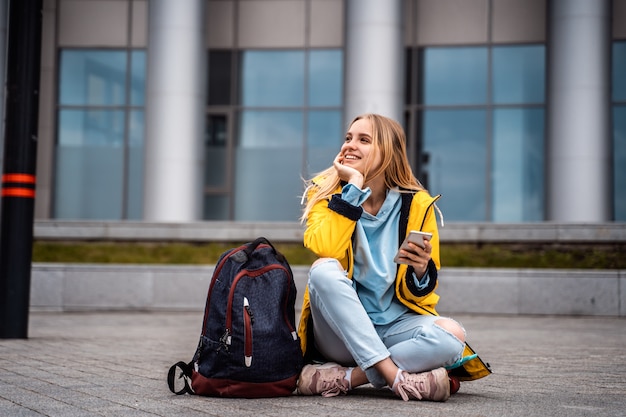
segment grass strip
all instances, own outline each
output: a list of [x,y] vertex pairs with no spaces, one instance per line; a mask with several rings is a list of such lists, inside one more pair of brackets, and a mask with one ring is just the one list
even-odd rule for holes
[[[482,245],[449,243],[441,246],[442,266],[453,267],[545,268],[602,269],[626,269],[626,244],[581,245],[487,244]],[[223,252],[240,244],[236,243],[149,243],[93,242],[63,242],[35,241],[33,247],[33,262],[69,263],[124,264],[168,264],[175,265],[188,264],[192,265],[215,264]],[[316,257],[301,244],[293,243],[278,243],[274,245],[287,257],[291,265],[310,265]]]

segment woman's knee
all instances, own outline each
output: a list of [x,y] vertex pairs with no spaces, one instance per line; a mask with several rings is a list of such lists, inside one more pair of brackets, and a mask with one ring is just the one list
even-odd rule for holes
[[338,260],[334,258],[319,258],[312,264],[311,269],[312,269],[318,265],[320,264],[329,262],[332,263],[333,261],[339,265],[340,265]]
[[309,287],[315,287],[322,283],[323,288],[327,286],[329,281],[337,280],[335,278],[345,278],[345,272],[338,260],[331,258],[318,258],[312,265],[309,271]]
[[466,334],[464,328],[460,324],[454,320],[447,318],[441,318],[437,320],[436,319],[435,324],[452,334],[458,339],[465,344]]

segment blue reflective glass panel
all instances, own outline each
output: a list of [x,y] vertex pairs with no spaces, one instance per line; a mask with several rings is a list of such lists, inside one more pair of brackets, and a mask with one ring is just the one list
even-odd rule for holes
[[59,111],[59,126],[58,143],[62,146],[99,146],[122,147],[124,142],[124,112],[120,110],[78,110],[68,109]]
[[244,51],[242,55],[241,83],[242,105],[247,106],[304,106],[304,67],[305,58],[304,51]]
[[130,104],[134,106],[143,106],[145,99],[146,62],[146,54],[144,50],[134,50],[131,54],[131,70],[130,85],[131,89],[130,94]]
[[530,46],[493,47],[493,101],[497,104],[543,103],[545,99],[545,47],[541,45],[534,45]]
[[468,47],[464,48],[428,48],[424,50],[423,58],[424,60],[423,103],[427,105],[449,105],[482,104],[487,102],[487,89],[488,59],[487,48],[481,47]]
[[61,110],[59,118],[59,142],[56,149],[55,198],[54,217],[64,219],[107,219],[118,220],[122,218],[124,179],[124,148],[122,144],[122,135],[124,123],[124,111],[95,111]]
[[126,51],[118,51],[68,50],[63,50],[61,54],[60,73],[60,105],[121,105],[125,104],[126,88]]
[[481,110],[430,110],[423,113],[423,151],[427,159],[424,168],[426,186],[433,195],[442,194],[442,198],[437,203],[442,210],[445,219],[455,221],[486,221],[487,152],[486,139],[486,112]]
[[613,94],[613,101],[626,101],[626,42],[614,42],[612,49],[612,72]]
[[235,162],[236,169],[234,189],[235,195],[234,204],[234,221],[297,221],[300,211],[300,196],[302,192],[302,174],[304,139],[304,114],[300,111],[244,111],[241,116],[240,125],[240,142],[236,149]]
[[307,164],[304,176],[308,179],[314,174],[332,165],[333,160],[339,151],[343,142],[344,134],[342,127],[342,115],[340,110],[335,111],[311,111],[308,113],[307,134]]
[[500,109],[494,111],[493,136],[492,201],[492,221],[497,222],[530,222],[543,220],[543,185],[544,181],[543,168],[544,160],[543,155],[544,109],[527,108],[525,109]]
[[614,159],[613,163],[614,175],[614,181],[615,221],[626,221],[626,130],[626,106],[614,106],[613,113],[613,137]]
[[311,50],[309,57],[309,106],[340,106],[342,102],[342,79],[343,69],[342,54],[340,50]]
[[303,113],[300,111],[243,111],[240,116],[239,135],[239,148],[254,148],[258,149],[269,148],[290,148],[303,146]]

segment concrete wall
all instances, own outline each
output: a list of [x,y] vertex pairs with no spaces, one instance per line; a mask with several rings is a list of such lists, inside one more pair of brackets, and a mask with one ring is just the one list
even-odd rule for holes
[[[482,314],[522,314],[616,316],[626,317],[626,270],[567,270],[444,268],[440,271],[440,286],[437,292],[442,296],[438,309],[441,314],[469,313]],[[147,311],[170,310],[200,310],[204,308],[206,293],[214,266],[191,266],[44,264],[33,264],[31,283],[31,311],[42,311],[143,310]],[[302,296],[306,283],[308,266],[294,266],[293,271],[299,293],[297,306],[299,311]]]
[[[445,268],[441,269],[439,293],[441,297],[439,308],[440,314],[468,313],[485,314],[550,314],[626,316],[626,270],[585,270]],[[194,310],[203,308],[213,266],[101,265],[40,263],[32,265],[31,308],[35,310],[66,311],[113,310]],[[245,242],[262,235],[274,242],[302,242],[303,226],[294,222],[212,222],[178,223],[59,221],[35,221],[34,230],[35,239],[41,241],[126,241]],[[566,244],[623,244],[626,240],[626,223],[546,223],[533,224],[451,223],[440,229],[441,244],[459,242],[475,243]],[[305,288],[308,266],[293,266],[294,275],[301,295]]]

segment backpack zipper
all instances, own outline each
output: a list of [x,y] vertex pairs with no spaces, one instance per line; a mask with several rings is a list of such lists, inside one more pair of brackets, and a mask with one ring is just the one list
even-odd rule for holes
[[254,323],[254,317],[251,310],[247,297],[243,297],[243,311],[244,333],[244,355],[245,363],[246,367],[250,367],[252,362],[253,344],[252,326]]

